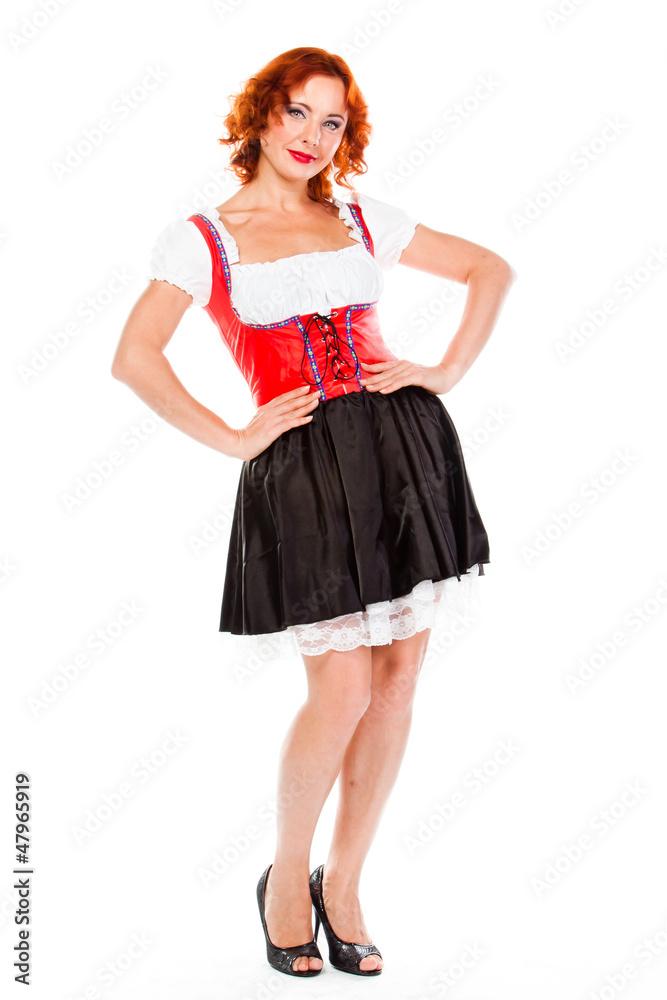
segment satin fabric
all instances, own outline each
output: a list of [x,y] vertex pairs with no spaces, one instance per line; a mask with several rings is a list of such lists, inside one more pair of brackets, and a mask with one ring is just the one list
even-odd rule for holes
[[405,386],[389,393],[358,391],[319,402],[311,421],[282,433],[262,454],[243,463],[235,504],[219,630],[236,634],[265,634],[362,610],[368,604],[404,596],[420,581],[460,577],[469,567],[490,562],[489,541],[469,482],[456,429],[440,397],[421,386]]
[[[421,581],[459,578],[475,565],[489,562],[489,542],[468,481],[457,432],[439,396],[420,386],[405,386],[391,393],[371,392],[359,383],[363,373],[358,363],[398,360],[382,339],[375,302],[346,304],[328,313],[294,316],[267,326],[243,323],[232,302],[229,264],[218,232],[204,216],[194,214],[193,220],[208,243],[212,260],[212,294],[206,308],[249,386],[257,407],[304,383],[316,384],[321,399],[308,423],[287,430],[259,455],[243,463],[236,498],[218,630],[238,635],[264,635],[365,610],[366,606],[405,596]],[[359,206],[350,206],[369,254],[375,249]]]
[[[365,391],[359,381],[364,376],[358,361],[369,364],[399,360],[383,340],[375,302],[344,304],[325,315],[314,313],[291,316],[280,322],[266,325],[243,323],[232,301],[230,267],[219,232],[204,215],[198,214],[189,218],[197,227],[208,244],[212,262],[212,293],[205,310],[218,328],[222,339],[250,388],[255,406],[264,405],[277,396],[307,383],[318,386],[321,400],[344,395],[351,391]],[[367,251],[372,256],[373,242],[358,206],[350,206],[357,219]],[[336,378],[335,358],[349,371],[346,378]]]

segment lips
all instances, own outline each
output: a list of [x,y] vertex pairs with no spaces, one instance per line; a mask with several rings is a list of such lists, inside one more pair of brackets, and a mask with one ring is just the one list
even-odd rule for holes
[[289,149],[290,154],[299,162],[304,163],[309,163],[313,161],[316,157],[310,155],[299,152]]

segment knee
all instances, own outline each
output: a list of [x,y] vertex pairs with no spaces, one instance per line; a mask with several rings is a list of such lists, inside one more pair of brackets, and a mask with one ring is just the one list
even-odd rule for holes
[[368,711],[385,714],[390,713],[399,714],[411,711],[414,700],[419,675],[421,667],[421,661],[410,660],[401,662],[387,662],[375,671],[371,687],[371,697]]
[[371,680],[369,675],[343,671],[330,682],[313,686],[309,692],[309,701],[318,707],[319,712],[335,723],[338,729],[354,729],[369,706],[371,699]]
[[369,685],[357,684],[347,686],[322,694],[320,711],[325,715],[327,719],[333,721],[338,730],[353,730],[368,708],[371,701],[371,690]]

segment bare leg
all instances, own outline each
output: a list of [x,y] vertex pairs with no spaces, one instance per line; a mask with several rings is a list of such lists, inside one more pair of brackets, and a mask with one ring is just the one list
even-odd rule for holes
[[[265,907],[268,933],[271,940],[277,947],[290,947],[313,940],[312,905],[309,887],[310,852],[314,831],[322,809],[340,770],[347,745],[370,701],[372,662],[371,647],[361,647],[347,652],[332,651],[316,656],[303,656],[308,676],[308,697],[297,713],[287,733],[280,753],[278,787],[277,848],[267,884]],[[294,971],[322,968],[321,960],[301,955],[293,961]]]
[[[412,718],[412,709],[416,685],[431,631],[426,629],[407,639],[397,640],[388,645],[372,647],[372,683],[370,704],[358,724],[347,748],[341,769],[339,801],[333,838],[323,876],[323,897],[332,926],[342,940],[366,943],[372,942],[362,917],[358,892],[361,870],[378,827],[381,816],[398,774],[407,744]],[[358,966],[363,972],[382,967],[382,959],[369,955]]]

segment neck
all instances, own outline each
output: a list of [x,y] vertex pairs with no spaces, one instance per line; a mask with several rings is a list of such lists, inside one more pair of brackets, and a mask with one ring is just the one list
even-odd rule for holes
[[242,188],[245,202],[247,196],[247,204],[243,207],[277,211],[285,215],[302,213],[305,207],[313,206],[313,199],[309,197],[307,181],[295,180],[288,179],[277,173],[266,159],[261,157],[253,180]]

